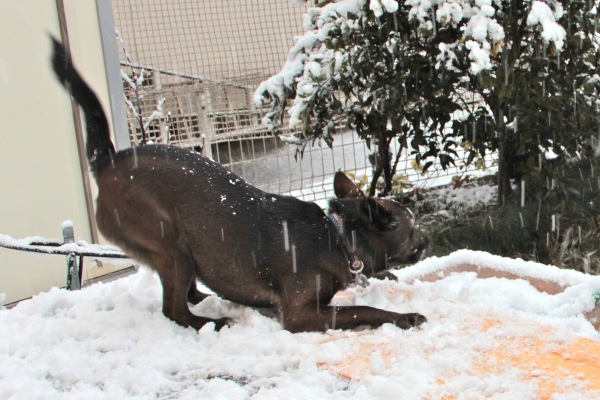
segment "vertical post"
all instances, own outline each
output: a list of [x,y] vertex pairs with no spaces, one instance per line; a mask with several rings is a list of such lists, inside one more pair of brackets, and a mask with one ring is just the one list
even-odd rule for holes
[[120,150],[131,147],[131,143],[124,100],[123,83],[121,76],[119,53],[116,38],[114,18],[112,10],[112,2],[109,0],[96,0],[97,7],[106,74],[108,88],[110,95],[110,104],[112,119],[112,128],[116,149]]
[[199,125],[203,130],[205,138],[202,150],[202,154],[207,157],[219,161],[219,157],[218,146],[217,149],[217,154],[213,157],[212,148],[211,144],[213,140],[214,132],[214,127],[212,122],[208,117],[208,112],[213,113],[212,97],[210,88],[205,81],[201,81],[197,96],[198,102],[196,103],[198,107],[197,112],[199,121]]
[[[86,209],[90,228],[90,235],[93,243],[98,243],[99,239],[96,221],[94,217],[95,213],[88,164],[85,147],[84,134],[84,126],[79,106],[74,99],[71,99],[71,107],[76,137],[77,148],[79,155],[79,160],[83,183],[83,188],[85,196]],[[70,55],[69,34],[67,24],[64,0],[56,0],[57,13],[60,32],[62,42],[66,50]]]
[[[79,271],[79,264],[77,261],[76,255],[73,251],[67,255],[67,282],[66,286],[67,290],[81,290],[81,283]],[[73,223],[70,221],[66,221],[62,223],[63,239],[65,244],[72,243],[75,241]]]

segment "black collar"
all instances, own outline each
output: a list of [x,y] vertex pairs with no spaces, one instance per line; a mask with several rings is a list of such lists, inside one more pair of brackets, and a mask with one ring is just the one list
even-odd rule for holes
[[342,217],[336,213],[327,214],[327,218],[334,227],[338,237],[338,242],[340,243],[348,261],[350,272],[355,275],[355,283],[363,287],[365,287],[369,285],[367,278],[362,272],[364,268],[364,264],[353,251],[350,245],[347,237],[344,231]]
[[350,265],[357,259],[353,252],[351,248],[347,237],[344,232],[343,223],[342,217],[337,213],[327,214],[327,217],[335,229],[339,240],[338,240],[342,247]]

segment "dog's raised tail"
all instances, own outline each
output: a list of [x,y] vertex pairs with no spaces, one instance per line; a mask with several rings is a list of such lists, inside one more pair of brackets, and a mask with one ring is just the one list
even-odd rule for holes
[[115,153],[115,149],[110,137],[109,127],[107,119],[102,107],[96,95],[83,79],[75,68],[69,55],[61,43],[52,36],[53,49],[52,66],[60,83],[68,90],[74,99],[81,107],[85,116],[87,136],[86,143],[86,152],[89,165],[93,173],[95,173],[110,161],[112,160]]

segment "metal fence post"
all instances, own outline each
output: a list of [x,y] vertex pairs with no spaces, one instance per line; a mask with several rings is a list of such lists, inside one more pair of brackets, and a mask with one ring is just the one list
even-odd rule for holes
[[[66,290],[81,290],[81,284],[79,266],[75,252],[70,252],[67,256],[67,277]],[[74,243],[74,230],[72,222],[67,221],[62,224],[63,238],[65,244],[70,243]]]

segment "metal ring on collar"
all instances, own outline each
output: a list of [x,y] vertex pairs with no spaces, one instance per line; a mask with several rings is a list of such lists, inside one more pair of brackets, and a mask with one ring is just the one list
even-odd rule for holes
[[364,268],[364,264],[363,262],[359,260],[355,260],[352,264],[350,268],[350,271],[354,274],[356,274],[361,273]]

